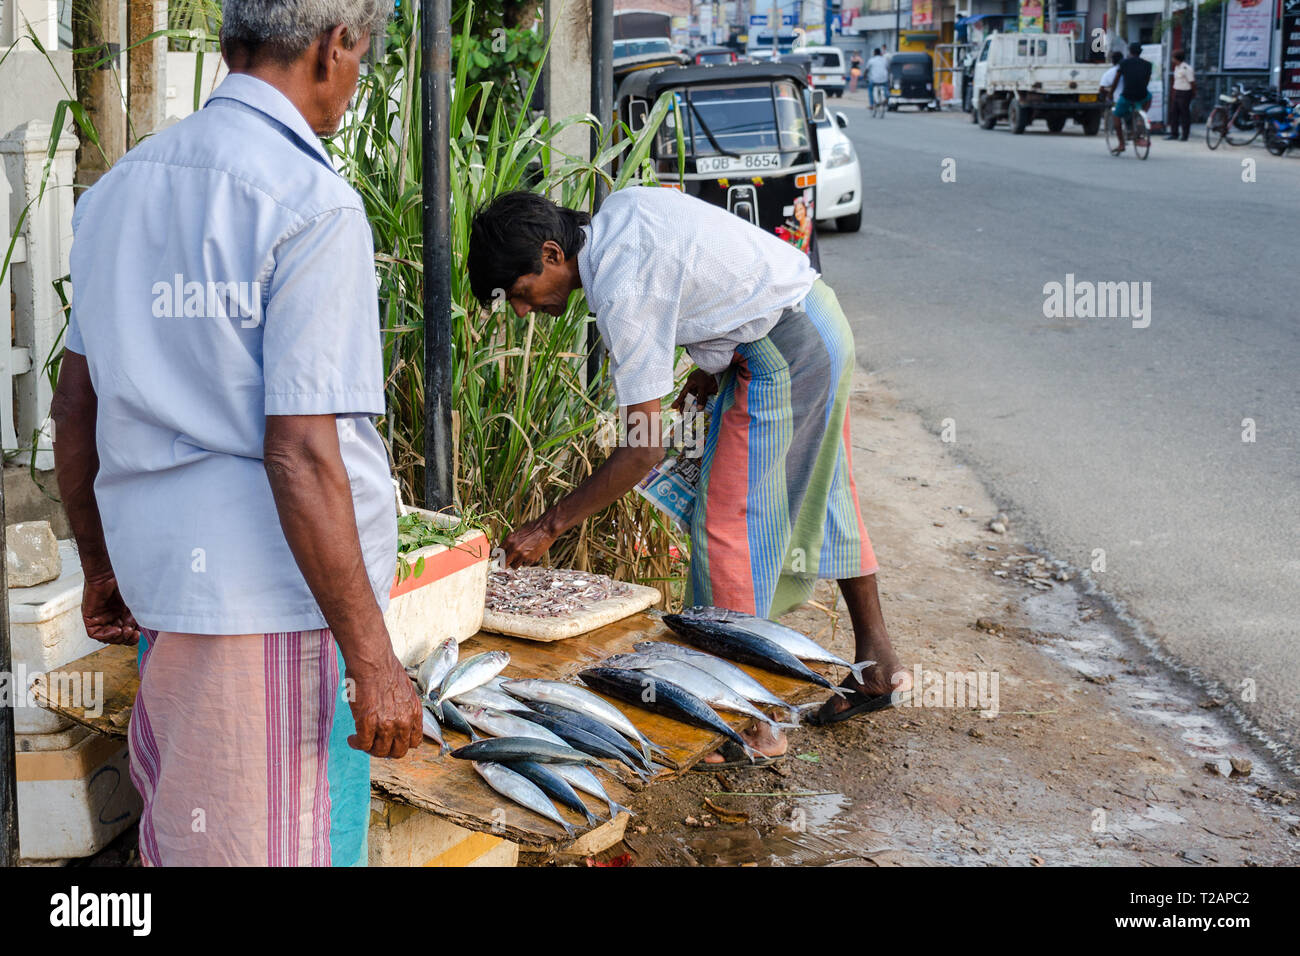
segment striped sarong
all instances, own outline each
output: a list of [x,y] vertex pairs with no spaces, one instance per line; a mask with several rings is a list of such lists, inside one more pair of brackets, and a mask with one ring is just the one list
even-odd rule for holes
[[853,335],[832,289],[819,278],[798,308],[787,311],[766,337],[738,347],[734,363],[721,377],[709,424],[701,464],[702,472],[692,518],[691,601],[774,618],[809,599],[817,579],[844,579],[875,573],[877,564],[862,517],[852,474],[848,405],[855,360]]
[[342,688],[343,663],[330,630],[223,636],[141,631],[140,685],[129,727],[131,776],[145,803],[139,826],[139,852],[146,866],[334,866],[365,865],[370,787],[370,756],[347,746],[355,724]]

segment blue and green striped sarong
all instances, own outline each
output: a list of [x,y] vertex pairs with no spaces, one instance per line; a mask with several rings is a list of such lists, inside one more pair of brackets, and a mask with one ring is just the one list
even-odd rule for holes
[[765,338],[738,347],[733,364],[721,377],[702,456],[702,471],[692,519],[691,601],[775,618],[807,600],[817,579],[844,579],[874,573],[878,567],[860,510],[852,469],[848,406],[855,361],[853,334],[831,288],[819,279],[798,307],[788,310]]

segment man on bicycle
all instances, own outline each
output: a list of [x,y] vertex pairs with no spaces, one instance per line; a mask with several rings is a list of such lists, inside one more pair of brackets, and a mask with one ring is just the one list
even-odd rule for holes
[[[1113,116],[1118,145],[1112,152],[1117,156],[1125,150],[1123,127],[1125,120],[1132,116],[1135,110],[1146,110],[1152,98],[1148,90],[1153,65],[1140,57],[1141,45],[1135,42],[1129,45],[1129,56],[1120,62],[1116,78],[1112,82],[1110,88],[1114,101]],[[1123,91],[1116,95],[1117,88]]]
[[876,47],[866,64],[866,70],[868,83],[869,105],[874,107],[877,94],[878,95],[887,97],[888,69],[888,59],[882,55],[880,47]]

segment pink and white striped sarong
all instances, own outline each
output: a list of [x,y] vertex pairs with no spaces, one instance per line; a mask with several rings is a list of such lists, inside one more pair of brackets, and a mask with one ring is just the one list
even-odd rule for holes
[[369,756],[346,745],[355,725],[342,689],[343,662],[329,630],[245,635],[200,635],[142,630],[140,664],[141,681],[129,728],[131,776],[145,803],[139,829],[139,851],[145,865],[288,866],[365,865],[369,806]]

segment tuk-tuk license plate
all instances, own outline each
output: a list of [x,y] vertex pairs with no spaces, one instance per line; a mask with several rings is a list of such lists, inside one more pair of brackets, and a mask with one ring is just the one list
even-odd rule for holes
[[1078,98],[1078,102],[1096,102],[1098,98],[1098,94],[1080,94]]
[[726,156],[702,157],[696,160],[697,173],[723,173],[780,169],[780,153],[753,153],[734,157]]

